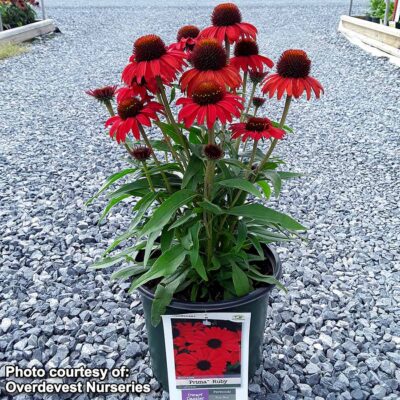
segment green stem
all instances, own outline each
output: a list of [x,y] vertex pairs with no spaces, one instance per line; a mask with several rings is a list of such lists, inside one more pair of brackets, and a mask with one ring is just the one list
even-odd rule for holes
[[[256,178],[258,174],[263,168],[268,161],[278,142],[278,141],[279,140],[274,138],[266,154],[256,170],[254,176]],[[287,96],[286,99],[284,108],[282,116],[280,121],[279,128],[281,129],[284,127],[285,123],[289,110],[292,98],[292,96]]]
[[243,104],[245,103],[247,88],[247,81],[248,73],[246,70],[244,73],[243,79],[242,94]]
[[249,161],[248,168],[248,170],[246,174],[246,180],[251,173],[252,171],[252,166],[254,162],[256,153],[257,152],[258,144],[258,140],[254,140],[252,152],[251,157]]
[[[168,100],[166,96],[165,89],[161,79],[158,75],[156,79],[163,105],[164,105],[168,121],[174,128],[174,129],[179,136],[181,137],[183,146],[187,156],[189,160],[190,157],[190,153],[189,148],[186,137],[183,135],[176,122],[170,107]],[[187,161],[183,160],[182,161],[185,167],[186,166],[186,162]]]
[[[144,141],[149,148],[152,149],[151,143],[150,142],[143,128],[140,124],[138,124]],[[160,171],[160,173],[166,185],[167,189],[169,193],[172,193],[172,189],[168,180],[164,172],[162,171]],[[162,166],[161,165],[157,157],[153,150],[152,152],[152,156],[154,161],[158,168],[159,167]]]
[[225,38],[225,48],[227,59],[227,63],[229,63],[230,59],[230,44],[228,39],[226,35]]
[[[206,200],[211,201],[213,182],[214,178],[214,174],[215,162],[211,160],[207,160],[205,176],[204,185],[204,196]],[[204,220],[206,228],[207,234],[207,247],[206,251],[207,257],[207,263],[208,267],[211,263],[212,253],[213,229],[212,231],[212,216],[205,211],[204,212]]]
[[147,161],[144,161],[142,162],[143,166],[143,170],[144,172],[150,187],[153,193],[156,193],[152,180],[147,167],[146,162]]
[[248,114],[250,109],[253,98],[256,90],[257,84],[254,83],[252,89],[248,103],[248,104],[245,111],[244,116]]
[[243,146],[243,154],[242,152],[241,160],[239,161],[243,162],[245,154],[248,141],[248,139],[246,139]]
[[106,100],[105,102],[104,100],[104,103],[110,115],[111,116],[115,116],[115,114],[110,100]]
[[[160,129],[168,147],[173,157],[180,166],[180,167],[183,173],[184,167],[182,161],[178,154],[174,148],[169,136],[164,133],[162,129]],[[161,98],[159,93],[157,93],[157,97],[158,101],[162,104],[163,102]],[[168,160],[168,158],[166,155],[166,160]]]

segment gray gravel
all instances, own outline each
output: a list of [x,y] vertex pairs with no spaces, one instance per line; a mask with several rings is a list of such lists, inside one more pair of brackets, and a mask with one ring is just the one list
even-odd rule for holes
[[[265,336],[264,361],[250,387],[250,399],[398,399],[400,395],[399,252],[400,227],[398,201],[399,197],[399,70],[384,59],[374,58],[350,44],[336,32],[339,15],[347,12],[348,0],[299,0],[262,2],[242,0],[245,18],[259,26],[262,47],[274,59],[287,47],[301,47],[308,51],[314,62],[313,74],[325,85],[326,95],[320,102],[295,102],[288,120],[297,132],[277,149],[291,168],[306,174],[303,179],[286,185],[277,206],[301,219],[310,227],[309,243],[295,243],[278,248],[284,267],[284,281],[290,291],[288,295],[273,292]],[[174,1],[120,1],[117,8],[111,0],[71,1],[47,0],[49,15],[55,19],[63,34],[33,43],[29,53],[0,63],[0,96],[2,100],[0,124],[0,217],[1,247],[0,292],[0,367],[11,362],[20,366],[59,367],[84,365],[111,368],[124,364],[131,368],[133,380],[152,383],[153,392],[146,399],[166,399],[150,370],[141,305],[137,298],[126,294],[126,285],[110,285],[106,272],[95,274],[87,269],[116,233],[124,228],[130,211],[126,208],[117,209],[102,227],[96,225],[104,199],[85,209],[84,203],[106,177],[124,166],[124,152],[108,140],[100,124],[106,117],[103,110],[83,94],[84,89],[116,82],[130,52],[133,39],[161,23],[155,30],[168,41],[172,39],[177,26],[189,22],[205,26],[212,1],[199,3],[191,0],[177,6]],[[276,117],[283,104],[267,102],[268,114]],[[45,399],[74,398],[69,396],[46,395]],[[14,399],[44,398],[22,394]],[[362,11],[364,2],[356,1],[356,11]]]

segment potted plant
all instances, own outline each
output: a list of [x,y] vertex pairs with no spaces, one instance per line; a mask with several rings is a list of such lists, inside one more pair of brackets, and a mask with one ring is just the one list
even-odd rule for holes
[[[256,40],[257,28],[243,21],[239,9],[231,3],[217,5],[212,14],[212,26],[201,31],[193,26],[185,26],[178,31],[177,42],[167,46],[157,35],[146,35],[135,40],[133,53],[122,74],[123,87],[110,86],[87,92],[107,106],[110,116],[106,123],[111,137],[125,148],[129,157],[129,167],[112,175],[88,203],[105,191],[109,191],[109,200],[101,219],[116,205],[122,202],[133,209],[129,229],[114,241],[93,268],[99,269],[123,263],[123,267],[112,274],[112,279],[127,279],[131,281],[130,292],[137,289],[142,298],[154,375],[168,389],[166,361],[161,315],[192,312],[230,311],[251,313],[249,375],[253,375],[260,362],[268,296],[274,286],[285,289],[279,281],[282,273],[279,257],[270,245],[274,242],[285,242],[299,237],[307,228],[291,217],[266,205],[272,194],[278,198],[283,180],[298,177],[296,173],[286,171],[284,162],[273,154],[274,150],[292,131],[285,123],[293,99],[319,97],[323,91],[321,84],[310,75],[311,62],[305,51],[292,49],[283,52],[276,65],[276,73],[267,73],[274,65],[273,61],[260,54]],[[266,98],[255,97],[257,90],[270,98],[285,99],[281,117],[276,122],[259,112]],[[151,126],[158,129],[158,134],[148,132]],[[117,104],[116,114],[112,104],[115,95]]]
[[35,0],[0,0],[0,10],[1,20],[3,24],[3,29],[9,29],[26,25],[35,22],[36,17],[36,13],[33,7],[36,7],[40,4]]
[[384,0],[370,0],[370,11],[371,21],[376,23],[380,23],[380,21],[382,13],[382,3],[384,3]]

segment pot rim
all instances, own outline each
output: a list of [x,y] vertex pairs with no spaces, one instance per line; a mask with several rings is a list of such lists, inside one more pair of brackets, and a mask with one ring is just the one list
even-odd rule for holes
[[[254,301],[264,296],[271,291],[276,286],[273,284],[266,284],[266,286],[258,288],[255,290],[244,296],[228,300],[223,300],[215,302],[194,302],[173,300],[168,306],[168,308],[179,309],[185,311],[218,311],[236,306],[241,306]],[[269,260],[273,268],[273,275],[276,279],[280,279],[282,275],[282,267],[280,258],[276,251],[270,246],[266,245],[264,249],[265,251],[265,259]],[[137,289],[141,295],[151,300],[154,300],[154,292],[145,286],[142,286]]]

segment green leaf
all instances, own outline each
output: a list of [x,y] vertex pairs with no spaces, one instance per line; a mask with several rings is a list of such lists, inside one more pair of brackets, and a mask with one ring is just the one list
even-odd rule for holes
[[190,190],[181,190],[174,193],[159,206],[154,212],[152,216],[142,229],[141,234],[142,236],[163,228],[167,224],[174,213],[181,207],[186,204],[187,204],[197,196],[197,193]]
[[172,230],[184,224],[188,221],[193,218],[193,219],[197,218],[196,215],[193,214],[192,210],[186,210],[183,215],[176,220],[176,221],[167,229]]
[[99,219],[98,224],[102,222],[102,221],[107,215],[113,207],[125,199],[132,196],[129,194],[123,194],[123,195],[111,199],[108,203],[104,210]]
[[110,257],[104,257],[102,258],[98,261],[93,264],[90,268],[93,269],[101,269],[109,267],[118,263],[126,259],[127,256],[130,255],[135,252],[135,248],[136,247],[132,246],[119,253],[114,256]]
[[164,252],[168,250],[170,248],[175,235],[175,233],[174,229],[171,229],[171,227],[165,226],[161,234],[161,239],[160,243],[161,247],[161,251]]
[[249,272],[248,274],[251,279],[254,280],[266,283],[273,285],[275,285],[280,289],[286,292],[287,294],[287,288],[282,284],[273,276],[264,275],[258,271],[255,267],[251,267],[249,268]]
[[252,183],[246,180],[238,178],[232,178],[234,179],[230,179],[217,182],[216,184],[219,185],[226,187],[239,189],[245,191],[254,195],[255,196],[260,198],[261,196],[260,192],[257,189]]
[[174,86],[171,90],[169,102],[170,105],[174,100],[176,96],[176,89]]
[[269,171],[265,172],[265,174],[271,181],[273,185],[274,189],[274,196],[277,197],[279,196],[281,190],[282,184],[282,180],[279,174],[275,171]]
[[203,169],[204,165],[203,161],[194,155],[192,155],[190,159],[184,175],[182,179],[182,189],[184,189],[188,184],[193,177],[199,173]]
[[139,278],[133,282],[129,290],[129,294],[130,293],[137,288],[145,284],[151,280],[156,279],[162,277],[168,276],[174,273],[184,260],[187,253],[181,245],[176,245],[161,255],[155,262],[149,271],[144,274]]
[[87,206],[103,192],[115,182],[125,176],[129,174],[131,174],[137,171],[137,168],[129,168],[122,171],[116,173],[109,177],[103,185],[95,195],[88,200],[85,204]]
[[232,269],[232,278],[236,294],[240,297],[246,295],[250,290],[250,286],[247,275],[246,274],[243,270],[234,263]]
[[[276,121],[271,121],[272,125],[277,128],[278,128],[282,129],[280,127],[280,123]],[[284,124],[283,129],[291,133],[293,133],[293,129],[286,125],[285,126]]]
[[253,246],[256,250],[259,256],[264,258],[265,256],[265,255],[259,240],[254,236],[250,235],[249,238]]
[[157,197],[157,193],[150,192],[146,195],[139,201],[138,202],[132,210],[137,212],[131,223],[130,229],[134,229],[140,222],[148,209],[153,203]]
[[170,152],[170,149],[165,140],[151,140],[150,142],[153,149],[160,151],[166,152]]
[[192,127],[189,130],[189,139],[190,143],[197,144],[202,144],[202,132],[200,128]]
[[222,159],[221,162],[235,166],[242,170],[248,169],[247,168],[247,166],[238,160],[237,159],[229,158],[227,159]]
[[224,214],[224,212],[218,205],[214,204],[209,201],[205,199],[205,200],[197,204],[205,210],[211,212],[211,213],[216,215],[220,215]]
[[269,185],[266,181],[258,181],[257,183],[261,188],[262,189],[266,199],[269,199],[271,195],[271,189]]
[[167,306],[172,302],[173,296],[175,292],[181,284],[186,278],[188,271],[186,270],[181,273],[171,282],[165,285],[164,286],[161,282],[157,287],[152,305],[151,316],[151,322],[153,326],[157,326],[161,321],[161,316],[165,313]]
[[155,241],[160,234],[160,230],[158,230],[153,232],[149,235],[149,236],[146,244],[144,257],[143,264],[146,267],[152,251],[153,250],[153,246]]
[[115,272],[111,275],[111,280],[123,280],[129,278],[138,274],[147,271],[145,270],[149,269],[141,265],[136,265],[134,266],[129,266],[121,269]]
[[176,132],[174,127],[170,124],[165,123],[161,121],[158,121],[154,123],[157,125],[158,125],[164,134],[172,138],[176,144],[177,143],[183,145],[181,136]]
[[[150,190],[148,181],[146,178],[142,178],[129,183],[123,185],[117,190],[108,195],[109,197],[113,198],[118,197],[124,194],[135,195],[137,191],[144,189],[147,191]],[[154,179],[152,179],[155,186],[156,187],[163,187],[160,182],[159,182]]]
[[260,204],[246,204],[244,205],[235,207],[231,209],[226,211],[227,214],[232,215],[245,217],[249,218],[265,223],[272,223],[277,224],[283,228],[296,231],[298,230],[303,231],[308,229],[302,225],[291,217],[287,215],[266,207]]
[[281,179],[285,179],[285,180],[301,177],[304,175],[301,173],[290,172],[284,171],[277,171]]
[[150,175],[152,175],[159,172],[168,170],[169,171],[180,171],[180,168],[178,164],[176,163],[165,163],[165,164],[158,166],[156,166],[150,169],[149,170]]
[[244,220],[240,220],[238,224],[238,232],[236,244],[235,249],[237,251],[239,251],[242,247],[247,238],[247,229],[246,224],[242,221]]

